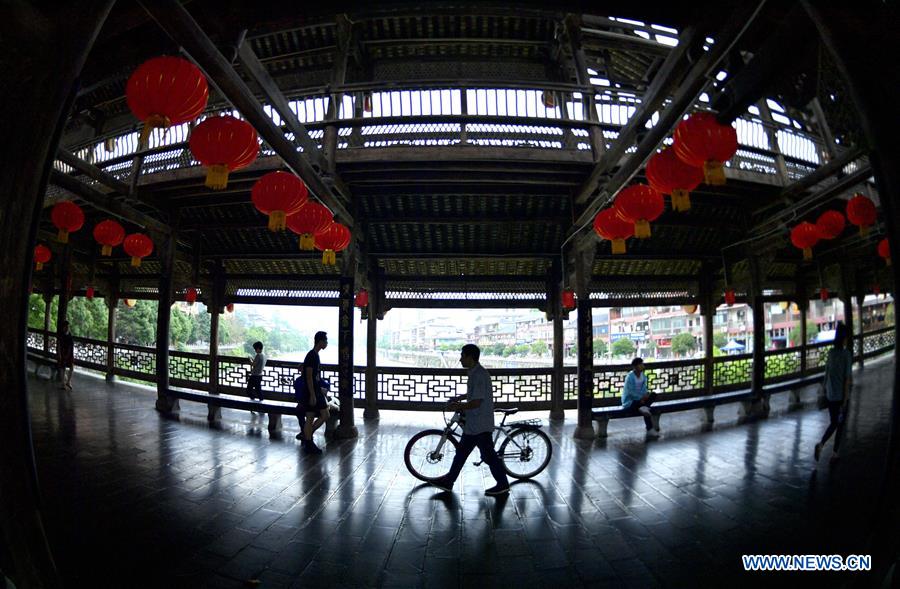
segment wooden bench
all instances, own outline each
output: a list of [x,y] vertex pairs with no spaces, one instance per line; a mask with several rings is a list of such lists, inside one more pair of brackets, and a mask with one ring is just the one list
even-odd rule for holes
[[[287,401],[271,400],[256,401],[240,396],[224,394],[214,394],[178,389],[169,389],[166,393],[171,400],[171,408],[169,413],[177,414],[179,410],[179,399],[207,404],[209,408],[207,420],[214,423],[221,421],[221,408],[226,408],[251,411],[258,413],[266,413],[268,417],[268,429],[272,434],[282,431],[282,415],[288,415],[297,416],[298,412],[296,403]],[[337,428],[339,417],[339,409],[332,399],[329,403],[329,418],[326,423],[325,430],[325,437],[329,439]]]
[[58,363],[56,358],[29,351],[26,356],[27,361],[32,361],[35,365],[35,369],[34,373],[36,377],[41,378],[40,370],[41,366],[49,366],[49,372],[46,378],[49,380],[55,379],[56,375]]
[[[710,424],[714,423],[714,411],[717,406],[732,403],[741,403],[740,415],[743,420],[754,415],[767,416],[769,411],[769,396],[774,393],[790,391],[789,407],[794,408],[801,404],[798,388],[820,382],[823,376],[817,375],[804,378],[793,379],[764,386],[762,397],[755,397],[751,390],[747,389],[679,399],[659,400],[653,404],[651,417],[654,427],[659,428],[660,414],[699,409],[704,409],[703,424]],[[618,405],[592,409],[592,420],[598,423],[598,437],[603,438],[607,437],[607,428],[610,419],[641,417],[630,411],[626,411]]]

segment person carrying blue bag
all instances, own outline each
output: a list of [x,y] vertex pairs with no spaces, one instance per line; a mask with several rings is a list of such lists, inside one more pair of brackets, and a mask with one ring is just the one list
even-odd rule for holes
[[319,351],[326,348],[328,344],[326,332],[320,331],[314,335],[314,346],[304,359],[302,375],[294,380],[295,396],[298,402],[298,419],[302,427],[301,433],[297,434],[296,438],[301,440],[303,451],[309,454],[321,454],[322,450],[313,441],[313,433],[326,422],[329,416],[329,412],[326,396],[322,386],[323,380],[320,375],[320,368]]

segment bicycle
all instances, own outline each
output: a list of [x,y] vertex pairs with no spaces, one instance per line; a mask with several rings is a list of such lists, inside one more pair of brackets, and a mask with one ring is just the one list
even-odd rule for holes
[[[506,419],[517,412],[519,408],[495,409],[494,413],[503,413],[501,423],[494,427],[493,442],[495,449],[502,433],[503,439],[497,452],[508,475],[521,480],[532,478],[544,470],[552,457],[552,446],[549,438],[541,429],[541,419],[532,419],[506,424]],[[414,477],[426,482],[432,482],[448,473],[459,444],[464,416],[462,412],[456,411],[449,420],[445,417],[445,429],[430,429],[419,432],[410,439],[404,450],[404,460],[407,468]],[[472,463],[479,467],[483,460]]]

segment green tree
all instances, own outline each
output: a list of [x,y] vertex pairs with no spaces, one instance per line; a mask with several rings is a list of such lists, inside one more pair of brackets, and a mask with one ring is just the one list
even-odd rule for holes
[[190,315],[191,319],[191,331],[188,339],[188,343],[195,344],[202,342],[208,342],[210,338],[211,324],[211,314],[204,309],[200,309],[196,314]]
[[150,346],[154,344],[156,340],[157,305],[155,301],[137,300],[134,307],[130,308],[125,305],[124,301],[120,301],[117,312],[116,337],[118,341],[135,345]]
[[253,326],[246,329],[245,334],[245,339],[243,349],[246,354],[254,354],[253,343],[260,341],[269,348],[274,351],[276,348],[270,340],[269,334],[266,329],[260,326]]
[[497,356],[502,355],[505,348],[505,345],[501,343],[494,343],[489,346],[491,350],[491,354]]
[[507,345],[509,346],[505,346],[501,354],[502,354],[503,357],[508,357],[513,354],[515,353],[515,347],[511,345]]
[[892,302],[886,306],[885,315],[885,326],[893,326],[895,323],[895,318],[894,303]]
[[179,349],[188,341],[191,334],[192,328],[191,318],[177,306],[173,306],[170,310],[169,343],[177,345]]
[[687,332],[682,332],[672,337],[671,348],[673,354],[680,357],[692,352],[696,349],[697,343],[693,335]]
[[520,344],[515,346],[515,354],[521,356],[527,355],[531,349],[531,346],[527,344]]
[[613,342],[612,347],[612,352],[614,356],[633,356],[635,352],[635,346],[630,338],[620,338]]
[[608,350],[608,346],[605,340],[601,338],[593,338],[593,352],[595,357],[602,357],[606,356]]
[[549,346],[543,340],[539,340],[531,345],[531,351],[534,355],[539,356],[543,356],[549,352]]
[[719,350],[727,345],[728,340],[727,335],[723,332],[716,332],[713,336],[713,342],[715,350]]
[[81,297],[75,297],[69,301],[67,312],[67,319],[70,324],[70,331],[74,336],[105,340],[107,336],[108,313],[105,301],[99,298],[89,299]]

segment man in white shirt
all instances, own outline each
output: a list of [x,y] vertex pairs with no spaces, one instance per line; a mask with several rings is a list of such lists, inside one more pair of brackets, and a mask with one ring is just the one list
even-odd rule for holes
[[478,447],[483,461],[488,465],[497,484],[486,490],[484,494],[496,496],[509,493],[510,486],[503,463],[494,449],[492,436],[494,428],[492,386],[490,375],[486,369],[479,364],[480,350],[475,344],[466,344],[461,351],[460,363],[469,370],[466,401],[451,402],[447,407],[452,410],[464,412],[465,418],[461,440],[449,472],[446,476],[437,479],[431,483],[445,491],[450,491],[466,460],[474,448]]

